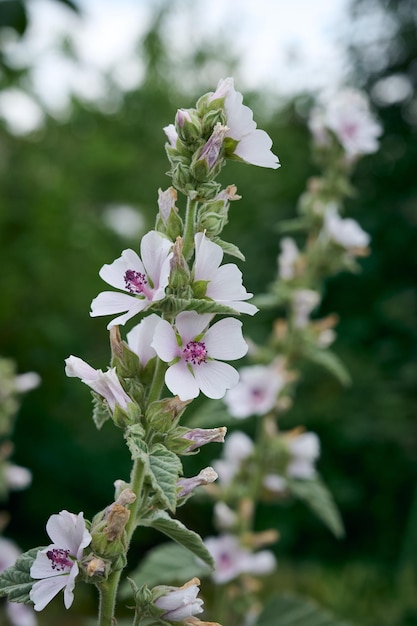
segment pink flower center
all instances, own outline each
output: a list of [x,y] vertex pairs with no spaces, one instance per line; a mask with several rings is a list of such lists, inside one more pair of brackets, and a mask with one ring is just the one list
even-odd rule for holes
[[201,342],[189,341],[183,350],[182,354],[185,361],[194,365],[199,365],[206,362],[207,350],[204,343]]
[[58,571],[62,571],[73,566],[73,561],[69,558],[69,550],[59,549],[55,548],[49,551],[45,554],[51,562],[52,569]]
[[146,288],[148,284],[145,274],[129,269],[125,273],[124,278],[126,287],[130,293],[137,295],[145,293]]

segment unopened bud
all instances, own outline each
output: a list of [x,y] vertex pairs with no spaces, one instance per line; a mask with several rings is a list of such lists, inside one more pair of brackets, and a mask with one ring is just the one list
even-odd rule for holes
[[86,572],[89,577],[98,576],[96,577],[102,578],[105,576],[107,568],[105,561],[97,557],[93,557],[88,563],[86,567]]
[[179,138],[186,144],[192,144],[196,142],[201,138],[202,132],[201,123],[197,113],[192,109],[188,110],[182,109],[178,109],[175,120],[175,127]]
[[123,535],[125,528],[130,516],[130,511],[124,506],[115,502],[111,507],[111,509],[107,516],[107,522],[103,532],[106,534],[108,541],[112,542],[119,538]]
[[189,285],[190,279],[190,271],[188,265],[185,260],[182,252],[183,250],[183,241],[181,237],[177,237],[177,238],[172,249],[173,253],[173,256],[170,263],[171,267],[170,278],[169,283],[171,288],[176,291],[180,290]]

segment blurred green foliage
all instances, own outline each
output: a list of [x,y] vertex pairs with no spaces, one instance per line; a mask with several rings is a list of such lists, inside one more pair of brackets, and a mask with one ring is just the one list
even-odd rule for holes
[[[139,89],[126,94],[119,110],[109,116],[74,100],[71,120],[61,124],[50,118],[43,129],[26,138],[15,137],[0,128],[0,264],[1,268],[0,354],[16,359],[20,371],[36,371],[42,376],[42,386],[25,397],[15,436],[15,462],[30,468],[34,475],[33,487],[11,497],[12,522],[7,532],[25,549],[45,542],[44,525],[49,515],[63,509],[83,511],[88,518],[112,500],[114,479],[128,477],[130,462],[118,433],[107,423],[98,435],[91,418],[89,389],[64,375],[64,358],[74,354],[103,369],[110,358],[105,320],[89,318],[89,302],[104,286],[97,273],[102,264],[113,261],[124,247],[138,248],[139,240],[125,240],[108,228],[103,218],[109,205],[130,205],[142,213],[145,230],[153,226],[157,208],[157,189],[169,187],[162,128],[172,122],[177,107],[192,106],[200,93],[182,94],[170,84],[169,60],[159,35],[160,16],[142,46],[141,54],[148,67],[147,78]],[[306,367],[295,405],[282,421],[283,428],[303,424],[321,437],[322,455],[319,469],[341,508],[347,531],[344,541],[335,541],[301,504],[259,511],[258,528],[277,525],[282,535],[277,554],[302,569],[282,569],[276,584],[306,592],[362,624],[394,626],[417,624],[417,609],[406,594],[417,567],[417,287],[417,164],[416,119],[411,117],[412,102],[384,106],[377,112],[385,129],[380,152],[360,162],[354,182],[358,192],[346,209],[372,235],[372,255],[363,260],[361,275],[340,275],[329,280],[320,316],[333,312],[341,315],[335,349],[351,371],[354,385],[345,390],[325,372],[312,366]],[[313,170],[305,117],[308,95],[284,105],[259,94],[245,94],[245,100],[254,110],[258,125],[270,133],[283,167],[277,173],[232,162],[223,173],[224,184],[235,183],[244,199],[232,205],[224,239],[235,242],[247,256],[243,269],[247,290],[260,294],[275,275],[279,243],[275,224],[294,215],[296,202]],[[188,525],[205,535],[212,531],[209,505],[192,500],[180,513]],[[246,333],[259,341],[269,333],[273,313],[261,313],[246,322]],[[416,88],[416,38],[407,37],[401,67]],[[369,88],[377,79],[399,70],[387,54],[387,65],[376,73],[357,64],[359,78]],[[190,475],[219,451],[216,445],[186,464]],[[150,531],[137,540],[138,555],[160,539]],[[378,600],[399,590],[397,608],[391,598],[387,612],[377,610]],[[370,599],[352,608],[366,588]],[[380,2],[388,10],[408,2]],[[404,22],[408,30],[417,26],[410,18]]]

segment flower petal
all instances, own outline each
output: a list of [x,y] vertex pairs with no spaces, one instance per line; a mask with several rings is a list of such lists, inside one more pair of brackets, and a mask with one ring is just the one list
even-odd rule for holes
[[227,389],[235,386],[239,380],[239,375],[236,369],[228,364],[217,361],[210,361],[198,365],[193,368],[196,380],[201,391],[208,397],[214,399],[222,398],[225,394]]
[[173,327],[165,320],[160,320],[155,329],[153,339],[150,346],[155,350],[160,359],[168,363],[180,355],[180,349],[178,345]]
[[30,598],[34,605],[35,611],[42,611],[45,607],[67,584],[68,575],[63,575],[59,576],[56,576],[52,578],[47,578],[39,581],[34,584],[30,592]]
[[80,358],[72,355],[65,360],[66,365],[65,372],[68,377],[77,377],[87,383],[93,381],[97,378],[97,371],[91,366]]
[[195,253],[194,276],[194,281],[203,280],[212,280],[223,259],[223,251],[221,247],[208,239],[201,231],[195,235]]
[[114,292],[101,292],[92,302],[90,316],[93,317],[107,315],[111,315],[125,311],[127,311],[127,313],[114,319],[108,324],[107,329],[115,325],[123,325],[136,314],[143,310],[149,305],[149,301],[145,299],[141,299],[125,294]]
[[162,319],[156,314],[152,314],[146,317],[129,332],[128,332],[126,336],[129,348],[138,355],[142,366],[146,365],[148,361],[156,355],[155,349],[151,345],[155,332],[157,326]]
[[66,609],[70,608],[72,604],[74,599],[74,595],[73,591],[75,586],[75,579],[79,572],[79,568],[78,563],[74,563],[74,564],[67,578],[67,582],[64,591],[64,604]]
[[209,356],[215,359],[229,360],[233,360],[241,358],[247,353],[248,346],[243,338],[242,331],[242,322],[233,318],[224,318],[208,329],[204,336],[204,340]]
[[279,159],[271,152],[272,142],[269,136],[264,130],[256,129],[250,134],[242,138],[239,142],[234,152],[239,157],[246,162],[254,165],[276,169],[280,166]]
[[168,283],[170,271],[170,259],[172,255],[170,252],[173,243],[161,235],[156,231],[150,231],[142,238],[141,245],[141,254],[146,273],[151,279],[153,283],[153,288],[155,292],[162,289],[162,294],[153,299],[161,299],[164,294],[164,290]]
[[112,263],[103,265],[99,272],[100,277],[107,283],[116,288],[127,291],[125,280],[125,274],[128,269],[134,270],[143,274],[145,271],[142,262],[136,252],[130,249],[127,249],[122,252],[121,256]]
[[79,513],[77,516],[64,510],[58,514],[52,515],[47,522],[46,529],[48,534],[55,545],[62,549],[68,549],[71,556],[78,558],[80,550],[88,545],[91,541],[91,535],[86,529],[83,517],[83,513]]
[[179,396],[180,400],[185,401],[197,397],[200,391],[198,383],[184,361],[179,361],[168,368],[165,377],[165,383],[169,390],[174,394]]
[[175,321],[177,329],[182,339],[183,346],[200,335],[207,326],[214,315],[210,314],[204,314],[200,315],[193,311],[184,311],[177,316]]

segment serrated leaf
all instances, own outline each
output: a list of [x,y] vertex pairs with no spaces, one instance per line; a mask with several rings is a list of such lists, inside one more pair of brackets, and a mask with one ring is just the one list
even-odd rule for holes
[[146,444],[144,440],[144,430],[141,424],[134,424],[126,429],[125,435],[125,439],[131,454],[132,460],[141,459],[144,465],[148,465],[148,449]]
[[241,260],[245,262],[245,257],[238,247],[234,244],[224,241],[217,237],[213,238],[213,240],[216,244],[220,246],[224,252]]
[[0,574],[0,597],[6,597],[10,602],[23,603],[30,603],[29,593],[33,585],[36,581],[30,576],[30,569],[35,559],[38,552],[45,547],[38,547],[30,550],[20,555],[14,564]]
[[286,594],[281,596],[275,596],[269,600],[256,621],[255,626],[349,626],[349,624],[340,620],[324,609],[307,599],[293,595]]
[[310,349],[303,354],[311,361],[322,366],[335,376],[343,386],[349,386],[351,383],[351,377],[349,372],[343,363],[335,353],[327,349],[318,348],[316,349]]
[[163,301],[159,301],[154,307],[174,315],[186,310],[193,310],[200,314],[207,313],[230,315],[240,315],[239,312],[232,308],[218,303],[213,300],[202,298],[189,298],[191,299],[178,298],[172,295],[168,295]]
[[188,528],[178,520],[172,518],[164,511],[158,511],[147,518],[143,518],[139,521],[139,525],[155,528],[169,537],[176,542],[189,550],[196,556],[213,568],[214,564],[213,558],[203,542],[202,538],[196,533]]
[[177,500],[177,483],[179,476],[182,472],[182,465],[180,460],[177,455],[169,450],[163,444],[157,444],[151,451],[149,458],[149,468],[148,477],[154,490],[162,505],[174,513]]
[[[168,585],[181,584],[195,577],[201,577],[209,575],[211,571],[209,567],[196,558],[194,554],[187,549],[180,545],[175,543],[167,543],[160,545],[148,552],[146,556],[134,572],[129,576],[138,587],[146,583],[150,587],[157,585],[164,584]],[[132,592],[130,585],[124,584],[120,591],[122,599],[131,596]]]
[[332,495],[322,481],[318,477],[310,480],[294,480],[288,479],[289,488],[293,495],[307,503],[312,510],[331,531],[338,539],[344,535],[344,529],[342,520],[338,509]]

